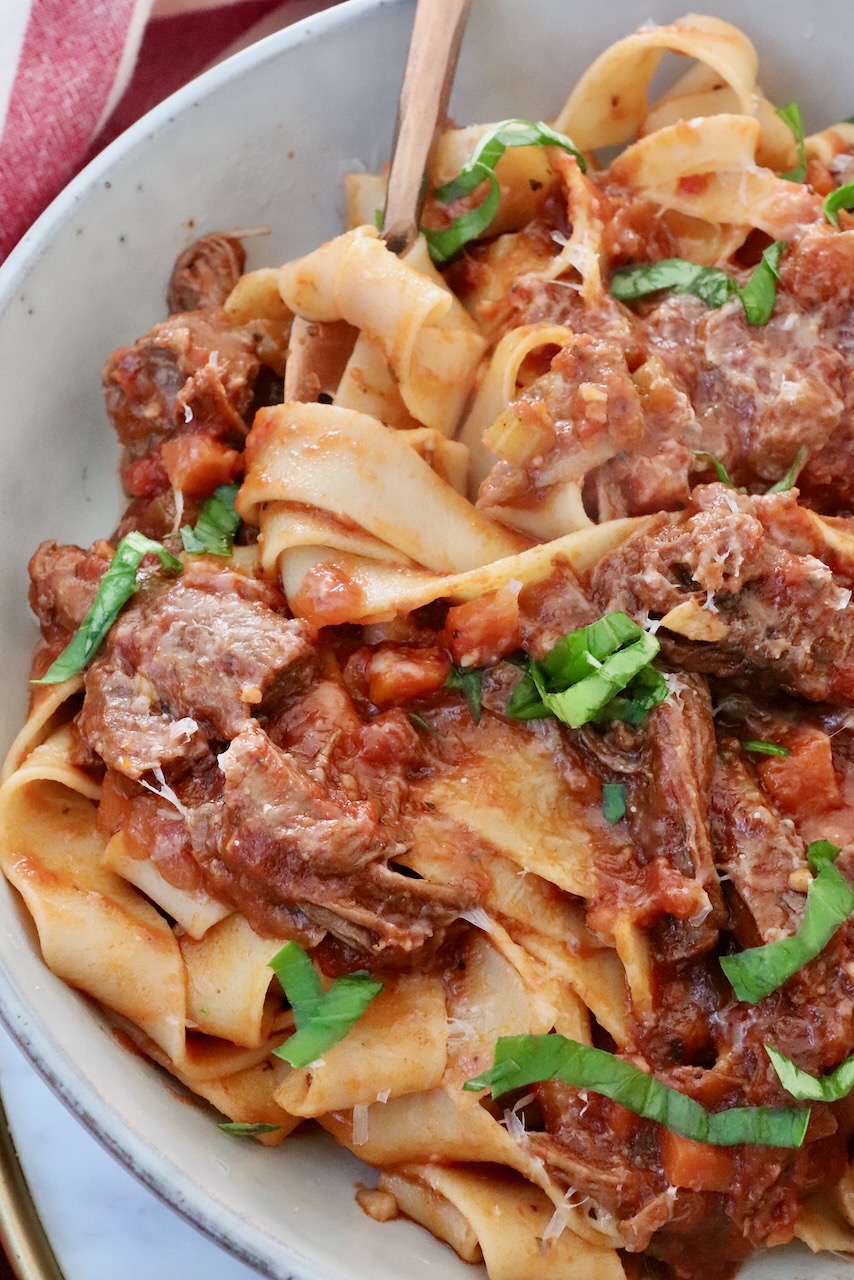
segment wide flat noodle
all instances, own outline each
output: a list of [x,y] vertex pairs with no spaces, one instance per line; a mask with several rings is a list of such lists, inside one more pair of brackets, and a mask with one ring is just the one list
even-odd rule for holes
[[526,585],[549,578],[557,567],[565,563],[584,579],[596,562],[633,534],[642,530],[651,518],[642,517],[614,521],[575,532],[517,554],[505,557],[466,573],[441,575],[384,564],[361,556],[331,552],[321,546],[267,546],[265,554],[278,563],[285,592],[293,608],[310,573],[322,566],[332,566],[357,587],[359,593],[346,620],[353,622],[383,621],[442,598],[457,601],[473,600],[512,584]]
[[390,253],[374,228],[365,225],[348,232],[305,257],[280,268],[279,288],[290,309],[307,319],[326,322],[345,321],[356,328],[379,352],[409,414],[422,424],[453,435],[486,344],[470,318],[424,256],[424,249],[415,248],[404,261]]
[[704,15],[690,14],[670,24],[646,27],[609,47],[587,70],[574,88],[554,122],[558,130],[569,134],[581,149],[605,147],[626,142],[637,135],[649,112],[648,89],[665,50],[697,59],[713,70],[733,91],[741,114],[754,115],[756,108],[755,84],[758,64],[755,49],[745,34],[729,23]]
[[284,941],[262,937],[254,932],[242,916],[233,913],[209,929],[201,939],[195,940],[188,935],[178,939],[187,974],[188,1019],[198,1031],[247,1047],[256,1047],[267,1042],[271,1033],[280,1002],[267,994],[274,975],[269,963]]
[[[201,887],[191,890],[175,886],[163,876],[157,865],[143,851],[134,848],[124,832],[120,831],[110,839],[103,853],[103,862],[106,867],[133,885],[184,929],[190,938],[201,938],[215,925],[231,913],[231,908],[208,894]],[[182,821],[177,812],[174,820]]]
[[0,773],[0,782],[4,781],[19,767],[34,748],[44,742],[61,723],[63,716],[67,711],[66,704],[83,689],[83,677],[81,673],[62,683],[55,685],[32,686],[35,690],[27,719],[9,748]]
[[[627,185],[665,208],[714,224],[733,224],[760,229],[775,239],[783,239],[805,224],[822,220],[820,198],[802,185],[789,182],[756,165],[755,156],[760,137],[759,122],[748,116],[722,114],[694,120],[682,121],[641,139],[621,154],[610,167],[609,176],[615,181]],[[692,176],[704,179],[697,182],[684,181]]]
[[291,1114],[309,1117],[435,1088],[441,1082],[446,1063],[446,1021],[445,998],[441,979],[427,974],[411,974],[387,979],[383,991],[374,999],[363,1016],[342,1040],[324,1053],[322,1064],[291,1071],[276,1093],[277,1101]]
[[553,1204],[541,1191],[521,1181],[488,1169],[450,1168],[429,1164],[407,1165],[379,1177],[379,1187],[392,1193],[403,1212],[449,1243],[468,1262],[484,1261],[491,1280],[562,1280],[570,1274],[574,1280],[624,1280],[625,1272],[615,1250],[596,1246],[566,1227],[558,1234],[547,1236],[555,1212]]
[[138,1025],[173,1059],[183,1056],[186,1013],[186,992],[184,967],[176,941],[167,923],[140,894],[101,863],[105,839],[95,828],[95,807],[84,796],[51,778],[35,779],[30,771],[22,770],[0,788],[0,865],[7,878],[21,894],[34,921],[45,960],[52,972]]
[[373,418],[333,406],[293,403],[258,412],[248,444],[248,472],[236,504],[244,519],[261,525],[261,538],[266,541],[263,504],[284,501],[329,511],[435,572],[459,573],[521,550],[522,540],[480,514],[404,441],[402,432],[391,432]]

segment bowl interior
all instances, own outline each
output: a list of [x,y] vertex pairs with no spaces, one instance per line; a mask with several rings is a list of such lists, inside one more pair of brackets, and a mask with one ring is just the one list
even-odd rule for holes
[[[26,607],[26,561],[40,539],[51,537],[85,544],[112,529],[120,509],[116,445],[102,407],[98,372],[107,354],[163,319],[165,284],[175,254],[201,230],[269,224],[271,235],[249,241],[249,268],[277,263],[309,249],[342,228],[342,176],[352,168],[378,168],[388,156],[413,4],[403,0],[351,0],[253,47],[186,88],[111,146],[44,215],[0,273],[0,424],[4,462],[0,474],[0,510],[5,553],[0,561],[0,633],[4,663],[0,742],[10,742],[24,714],[26,676],[35,627]],[[180,1103],[154,1070],[119,1046],[98,1012],[44,969],[30,922],[6,883],[0,884],[0,984],[3,1019],[46,1077],[93,1130],[145,1180],[196,1223],[270,1276],[322,1280],[433,1280],[478,1274],[414,1226],[400,1222],[377,1227],[353,1203],[353,1183],[368,1172],[324,1139],[297,1136],[274,1151],[226,1138],[204,1113]],[[666,0],[615,0],[595,12],[578,0],[475,0],[450,109],[459,122],[555,114],[577,76],[604,47],[642,22],[674,18],[684,7]],[[743,26],[759,48],[763,89],[776,101],[800,100],[809,129],[850,114],[854,107],[848,67],[854,12],[843,0],[717,0],[714,12]],[[846,1263],[787,1251],[750,1264],[745,1276],[842,1276]]]

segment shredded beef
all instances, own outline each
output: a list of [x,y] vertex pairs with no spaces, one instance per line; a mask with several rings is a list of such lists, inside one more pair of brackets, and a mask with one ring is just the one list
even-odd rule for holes
[[244,270],[246,257],[242,244],[235,236],[214,232],[198,238],[176,259],[170,279],[167,296],[167,306],[170,314],[222,307]]
[[714,782],[712,790],[712,835],[717,863],[744,908],[734,914],[735,934],[743,946],[750,947],[796,932],[803,915],[806,891],[810,879],[805,844],[796,833],[792,821],[781,817],[757,783],[738,740],[723,739],[719,756],[710,758],[714,765]]
[[582,732],[582,741],[607,781],[621,781],[626,787],[626,822],[639,861],[643,866],[659,860],[682,880],[684,901],[679,910],[680,927],[666,934],[668,960],[676,960],[703,953],[715,945],[725,914],[710,841],[708,807],[714,757],[714,732],[708,688],[701,676],[668,676],[671,689],[668,698],[648,714],[642,726],[634,730],[617,724],[603,734],[591,727]]
[[201,589],[181,581],[165,584],[159,579],[144,586],[113,627],[103,651],[86,673],[86,698],[77,722],[86,740],[109,766],[133,778],[149,770],[196,761],[206,754],[209,742],[228,741],[244,727],[281,675],[310,658],[312,631],[305,623],[288,620],[257,600],[245,600],[235,593]]
[[115,351],[104,368],[103,381],[107,412],[125,449],[121,480],[133,496],[150,498],[170,487],[160,448],[164,442],[182,434],[201,434],[226,445],[240,448],[247,430],[246,418],[253,400],[253,387],[263,364],[281,373],[284,356],[284,336],[269,322],[260,320],[244,326],[233,326],[223,311],[193,311],[171,317],[129,347]]
[[90,550],[46,540],[40,544],[29,563],[30,586],[29,602],[40,623],[43,638],[49,646],[64,647],[85,617],[94,600],[101,578],[108,567],[113,554],[113,548],[105,542],[96,543]]
[[586,472],[624,449],[637,445],[646,432],[638,394],[630,376],[622,349],[613,341],[582,334],[553,358],[549,372],[532,383],[512,404],[509,411],[544,438],[537,457],[525,469],[501,461],[482,484],[477,503],[487,511],[491,506],[522,502],[534,491],[543,490],[559,482],[582,480]]
[[696,488],[685,517],[661,521],[652,529],[630,539],[596,566],[591,589],[602,610],[620,609],[637,618],[662,617],[678,605],[693,600],[712,612],[724,634],[715,642],[674,640],[663,630],[658,634],[664,650],[680,667],[725,676],[745,673],[816,701],[854,702],[854,610],[850,605],[850,591],[837,584],[829,568],[814,556],[793,554],[771,542],[758,515],[766,499],[737,494],[720,483]]
[[424,945],[436,931],[444,929],[464,908],[456,890],[403,874],[388,864],[405,849],[385,831],[370,802],[335,793],[311,777],[295,756],[276,747],[256,724],[247,725],[217,760],[223,777],[221,794],[188,810],[188,827],[207,882],[219,896],[235,904],[259,932],[298,937],[314,945],[328,932],[360,952],[372,951],[382,956],[409,953]]

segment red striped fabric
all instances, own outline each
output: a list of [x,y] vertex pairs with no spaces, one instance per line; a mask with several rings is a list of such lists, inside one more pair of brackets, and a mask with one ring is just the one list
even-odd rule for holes
[[[169,16],[149,18],[153,0],[0,0],[0,4],[16,6],[28,11],[15,64],[7,69],[11,83],[5,120],[0,135],[0,262],[4,259],[37,216],[89,158],[147,110],[205,68],[264,17],[280,7],[283,0],[233,0],[211,6],[212,0],[169,0]],[[0,51],[14,58],[14,50]]]

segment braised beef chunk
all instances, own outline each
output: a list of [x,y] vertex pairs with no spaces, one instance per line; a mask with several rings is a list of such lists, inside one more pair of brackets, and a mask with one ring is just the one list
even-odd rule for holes
[[217,895],[235,904],[259,932],[281,937],[295,934],[307,943],[317,943],[328,932],[360,952],[407,953],[419,948],[463,910],[461,895],[450,887],[403,875],[388,864],[405,849],[386,831],[371,801],[349,798],[342,790],[335,793],[311,776],[293,755],[276,747],[255,723],[243,728],[217,761],[223,776],[222,794],[189,809],[188,827],[207,882]]
[[641,532],[599,563],[592,578],[592,591],[602,610],[621,609],[638,619],[663,618],[676,607],[690,602],[711,614],[694,613],[694,625],[717,637],[709,640],[674,640],[663,627],[658,635],[664,651],[683,668],[724,676],[744,673],[815,701],[854,702],[854,609],[850,604],[850,590],[839,585],[826,564],[810,555],[796,555],[772,543],[759,516],[763,505],[775,499],[748,498],[720,483],[696,488],[684,518],[661,519],[650,532]]
[[807,862],[805,842],[796,834],[792,822],[781,817],[766,794],[760,788],[738,740],[723,739],[720,752],[714,765],[714,784],[712,790],[712,836],[718,867],[740,903],[734,915],[734,932],[744,947],[754,946],[796,932],[803,915],[806,891],[812,878]]
[[103,383],[107,412],[125,450],[121,479],[131,496],[151,498],[171,487],[162,445],[179,437],[204,437],[223,446],[240,448],[248,427],[246,419],[252,402],[254,385],[263,364],[280,373],[284,358],[285,337],[269,322],[260,320],[245,326],[233,326],[223,311],[213,310],[182,313],[156,326],[132,346],[115,351],[104,368]]
[[242,599],[237,593],[201,590],[180,580],[167,584],[157,579],[143,587],[112,628],[107,643],[86,674],[86,698],[77,723],[91,746],[113,769],[135,778],[149,770],[197,760],[207,752],[209,742],[228,741],[245,726],[280,676],[310,659],[312,630],[305,623],[290,621],[258,601]]
[[30,586],[29,602],[40,623],[43,639],[51,646],[64,647],[85,617],[94,600],[100,581],[112,558],[113,548],[105,542],[96,543],[90,550],[46,540],[40,544],[29,563]]
[[176,259],[170,279],[167,296],[167,306],[170,314],[222,307],[244,270],[246,255],[240,240],[233,236],[217,232],[213,232],[198,238]]

